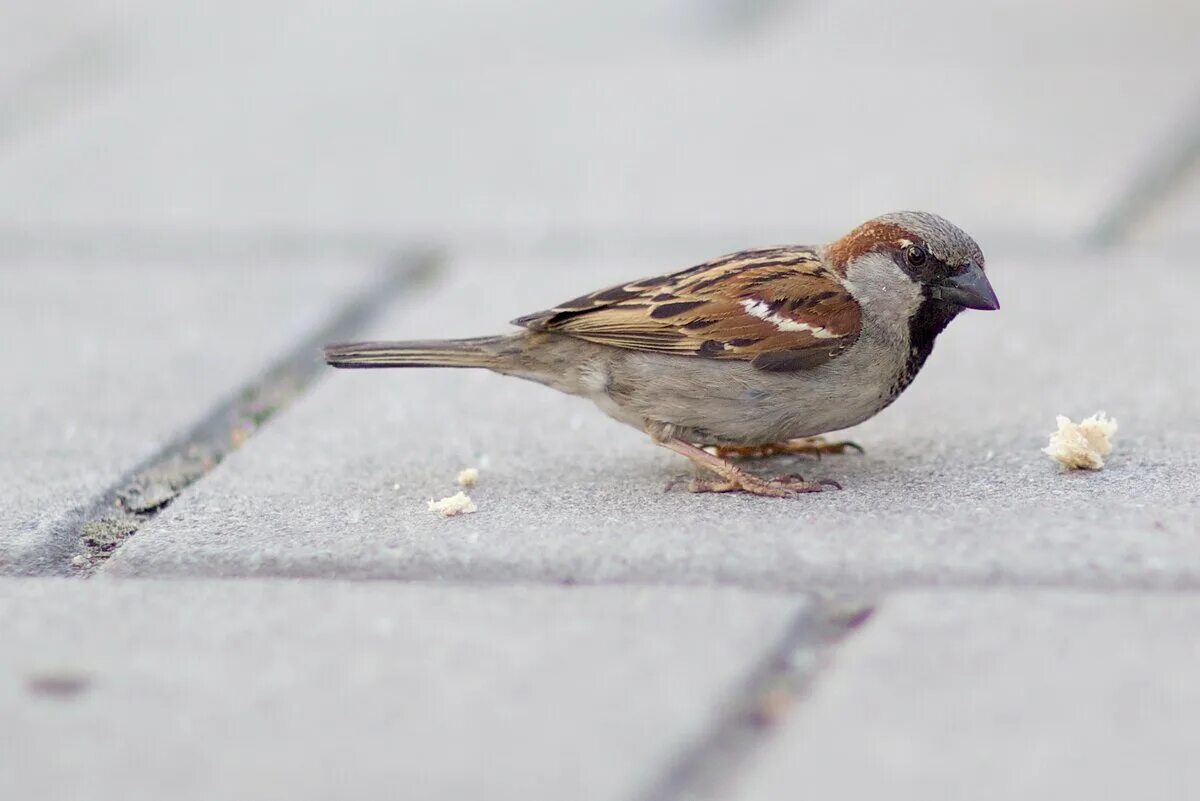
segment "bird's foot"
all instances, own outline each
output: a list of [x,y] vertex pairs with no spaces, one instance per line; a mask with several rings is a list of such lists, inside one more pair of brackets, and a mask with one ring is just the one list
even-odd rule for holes
[[715,455],[722,459],[742,459],[763,458],[778,455],[815,455],[818,459],[825,454],[842,454],[849,450],[854,450],[863,453],[864,449],[853,441],[828,442],[821,437],[813,437],[753,446],[716,446]]
[[838,483],[828,479],[809,481],[798,475],[794,474],[771,478],[761,478],[742,471],[738,471],[715,479],[693,479],[689,485],[689,491],[696,493],[719,492],[744,492],[749,494],[772,497],[788,497],[798,494],[819,492],[829,489],[842,489]]
[[707,479],[695,479],[690,482],[689,490],[696,493],[711,492],[739,492],[768,497],[790,497],[798,494],[820,492],[830,488],[842,489],[840,485],[831,480],[809,481],[798,475],[789,475],[773,478],[761,478],[745,471],[731,463],[693,445],[677,439],[669,439],[658,444],[690,459],[699,466],[716,474],[719,478]]

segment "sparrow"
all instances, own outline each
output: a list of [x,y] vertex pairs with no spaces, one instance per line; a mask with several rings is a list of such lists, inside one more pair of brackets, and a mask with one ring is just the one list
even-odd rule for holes
[[987,278],[982,251],[970,236],[940,216],[907,210],[874,218],[825,246],[786,245],[742,250],[680,271],[606,288],[512,321],[520,332],[466,339],[353,343],[327,346],[325,360],[336,368],[442,367],[480,368],[533,381],[593,401],[603,412],[648,434],[655,443],[688,458],[716,477],[691,481],[694,492],[738,492],[781,497],[838,487],[833,481],[809,481],[795,474],[763,479],[730,461],[729,456],[842,451],[848,443],[825,443],[811,438],[861,423],[887,407],[908,387],[930,355],[937,337],[963,309],[996,310],[1000,305]]

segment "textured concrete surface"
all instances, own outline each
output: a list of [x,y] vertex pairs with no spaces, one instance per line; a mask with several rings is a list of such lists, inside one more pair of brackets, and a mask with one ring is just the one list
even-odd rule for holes
[[183,432],[334,313],[375,271],[356,264],[206,263],[202,267],[185,260],[32,260],[0,263],[0,337],[5,379],[0,382],[0,405],[5,422],[0,461],[0,571],[20,569],[38,558],[57,524]]
[[956,799],[1104,799],[1189,798],[1200,795],[1200,769],[1192,755],[1200,730],[1200,596],[1095,595],[1054,592],[946,592],[903,595],[890,599],[854,639],[843,646],[811,695],[746,770],[735,797],[742,800],[792,798],[799,787],[810,797],[938,801]]
[[[1049,798],[1196,795],[1195,598],[1200,591],[1200,426],[1195,271],[1200,10],[1195,0],[923,0],[891,5],[872,0],[398,0],[49,1],[0,3],[0,573],[79,572],[92,582],[0,581],[0,798],[638,798],[747,797]],[[918,207],[944,213],[981,239],[1004,309],[957,320],[913,388],[885,414],[850,433],[868,454],[763,463],[756,469],[838,479],[846,490],[788,502],[661,491],[690,466],[579,401],[512,379],[465,371],[333,373],[283,395],[299,399],[260,427],[241,388],[282,352],[312,351],[304,336],[368,282],[364,266],[411,244],[442,246],[453,258],[428,293],[393,303],[371,336],[452,336],[504,331],[506,320],[614,281],[666,271],[753,243],[821,240],[879,212]],[[214,438],[252,439],[178,497],[150,492],[133,537],[118,547],[106,522],[131,469],[201,423]],[[1040,452],[1059,412],[1078,418],[1103,408],[1121,421],[1116,453],[1101,474],[1064,475]],[[467,465],[480,468],[476,514],[444,521],[425,510]],[[830,592],[826,606],[717,585]],[[884,607],[860,633],[849,610]],[[69,557],[99,522],[98,544]]]
[[[1118,308],[1125,332],[1191,324],[1188,309],[1200,275],[1169,260],[1064,256],[1051,260],[1009,259],[1001,250],[988,261],[1003,308],[995,314],[969,313],[951,325],[918,381],[892,408],[848,435],[865,446],[868,455],[773,461],[761,469],[838,479],[845,490],[787,501],[662,491],[670,479],[691,472],[685,460],[653,447],[643,435],[608,420],[586,403],[518,380],[472,371],[332,371],[328,379],[139,534],[105,568],[116,574],[453,576],[477,578],[722,581],[787,587],[981,582],[1167,585],[1200,582],[1200,548],[1195,531],[1200,377],[1191,369],[1191,337],[1117,337],[1111,311]],[[648,263],[507,262],[471,257],[451,263],[447,284],[401,306],[372,333],[402,337],[479,334],[503,329],[503,321],[616,279],[652,273]],[[1065,475],[1041,452],[1058,412],[1082,417],[1102,408],[1122,422],[1115,455],[1102,473]],[[459,468],[481,467],[474,515],[444,521],[425,510],[425,499],[453,494]],[[1156,278],[1140,285],[1139,303],[1126,303],[1125,281],[1147,274]]]
[[[0,157],[0,195],[0,222],[17,229],[108,228],[355,230],[527,239],[553,233],[622,236],[697,229],[754,230],[778,239],[804,225],[831,233],[850,219],[897,207],[932,207],[950,212],[978,228],[1059,239],[1080,233],[1119,194],[1148,144],[1160,139],[1200,78],[1190,48],[1200,27],[1191,5],[1109,2],[1099,14],[1092,3],[952,5],[935,1],[887,14],[872,3],[764,3],[760,18],[737,21],[737,3],[601,3],[567,14],[540,0],[512,7],[497,3],[395,5],[242,3],[226,42],[221,9],[186,16],[205,34],[222,35],[221,57],[184,47],[103,103],[88,106]],[[147,24],[145,38],[173,43],[161,24]],[[122,186],[122,203],[105,202],[113,185]],[[168,50],[135,40],[134,49]]]
[[630,798],[710,724],[751,665],[776,643],[804,603],[796,599],[714,590],[405,586],[380,583],[0,581],[0,792],[4,798],[141,799],[297,799]]

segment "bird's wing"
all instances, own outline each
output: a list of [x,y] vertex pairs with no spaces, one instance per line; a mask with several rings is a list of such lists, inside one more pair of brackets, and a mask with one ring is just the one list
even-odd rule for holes
[[762,370],[785,371],[811,368],[837,357],[854,343],[861,329],[860,307],[835,274],[824,266],[818,254],[809,248],[790,246],[742,251],[675,273],[615,286],[513,321],[534,331],[555,332],[618,348],[685,356],[749,361]]

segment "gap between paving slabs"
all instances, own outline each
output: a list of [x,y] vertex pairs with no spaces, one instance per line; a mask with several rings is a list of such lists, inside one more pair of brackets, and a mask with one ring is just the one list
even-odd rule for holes
[[637,801],[674,801],[719,799],[726,797],[742,765],[793,709],[811,693],[819,675],[829,663],[838,645],[870,619],[875,610],[874,604],[837,598],[822,600],[814,597],[814,606],[797,614],[779,642],[760,663],[751,669],[739,690],[718,709],[714,725],[666,766],[664,772],[635,797]]
[[1151,217],[1153,213],[1171,194],[1187,176],[1192,166],[1200,161],[1200,94],[1198,94],[1171,133],[1171,137],[1152,150],[1138,171],[1132,175],[1127,186],[1115,199],[1110,207],[1102,212],[1084,239],[1088,244],[1098,249],[1111,249],[1126,242],[1139,224]]
[[228,399],[222,401],[189,430],[121,478],[115,485],[59,525],[55,540],[57,547],[34,573],[89,575],[114,553],[121,543],[174,501],[183,490],[206,475],[231,452],[243,444],[272,417],[306,391],[322,373],[321,345],[335,340],[349,338],[361,330],[400,293],[421,287],[433,277],[441,260],[435,251],[411,251],[391,256],[392,266],[320,326]]

